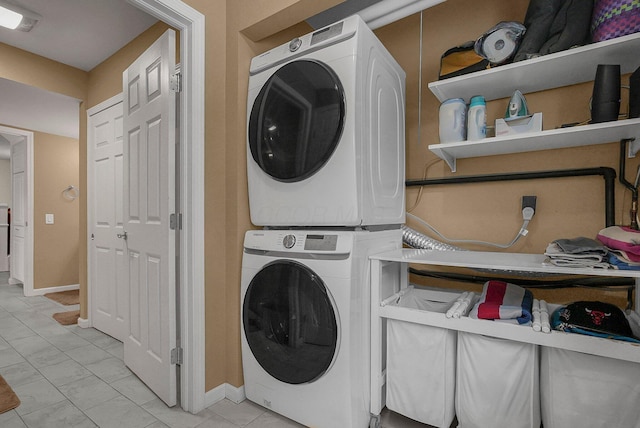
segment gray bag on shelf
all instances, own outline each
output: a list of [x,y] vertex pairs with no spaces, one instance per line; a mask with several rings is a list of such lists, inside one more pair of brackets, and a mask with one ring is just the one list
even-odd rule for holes
[[538,56],[561,51],[576,46],[590,43],[590,27],[593,8],[593,0],[531,0],[528,7],[524,23],[527,29],[513,61],[519,61]]

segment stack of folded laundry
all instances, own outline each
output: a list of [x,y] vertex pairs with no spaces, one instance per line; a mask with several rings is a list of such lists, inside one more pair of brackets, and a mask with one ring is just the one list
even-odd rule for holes
[[557,266],[568,267],[584,268],[588,267],[607,268],[611,267],[607,261],[607,255],[608,251],[604,244],[594,239],[583,237],[568,239],[559,239],[554,241],[549,244],[545,252],[548,262]]
[[469,315],[472,318],[498,320],[521,324],[531,325],[532,317],[533,296],[530,291],[516,285],[502,281],[494,280],[490,280],[484,284],[482,293],[478,301],[474,306]]
[[622,226],[612,226],[601,230],[597,236],[598,241],[605,245],[608,250],[607,259],[611,266],[617,269],[626,270],[640,270],[640,231]]

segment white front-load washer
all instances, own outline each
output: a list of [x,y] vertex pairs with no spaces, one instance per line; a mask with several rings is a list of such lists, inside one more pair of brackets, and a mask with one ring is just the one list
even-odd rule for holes
[[247,169],[251,222],[258,226],[357,226],[402,224],[405,220],[405,73],[391,55],[358,15],[354,16],[293,40],[252,59],[250,70],[247,110]]
[[399,229],[379,231],[255,230],[245,234],[241,286],[241,343],[245,393],[248,399],[307,426],[318,428],[362,428],[368,426],[370,418],[370,308],[369,256],[375,253],[400,248],[402,236]]

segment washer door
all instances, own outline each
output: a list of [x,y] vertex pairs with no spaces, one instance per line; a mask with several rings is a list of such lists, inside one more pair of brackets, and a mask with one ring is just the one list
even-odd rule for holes
[[311,382],[323,375],[330,366],[337,350],[338,332],[336,314],[326,287],[320,277],[307,267],[297,262],[283,260],[268,264],[254,276],[247,289],[242,308],[243,326],[248,345],[257,361],[267,373],[280,381],[291,384],[299,384]]
[[265,83],[254,102],[249,120],[248,133],[249,146],[253,158],[263,171],[275,179],[284,182],[294,182],[303,180],[313,175],[328,161],[338,144],[343,131],[345,110],[344,91],[336,73],[326,65],[320,62],[307,60],[300,60],[286,64],[275,72]]

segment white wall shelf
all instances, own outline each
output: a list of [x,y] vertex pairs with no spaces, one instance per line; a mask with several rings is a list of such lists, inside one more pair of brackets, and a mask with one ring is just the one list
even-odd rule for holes
[[527,272],[570,275],[580,275],[616,277],[640,278],[640,271],[619,270],[615,269],[559,267],[545,262],[546,257],[542,254],[470,251],[442,251],[422,249],[400,249],[370,256],[370,260],[380,260],[394,262],[469,268],[480,269],[486,269],[502,271]]
[[509,97],[518,88],[523,94],[586,82],[594,80],[598,64],[620,64],[622,74],[631,73],[640,66],[640,57],[636,52],[640,52],[640,32],[630,35],[587,45],[532,59],[504,65],[490,69],[429,83],[428,87],[440,102],[450,98],[462,97],[468,102],[473,95],[483,95],[487,101]]
[[632,143],[629,151],[632,156],[638,151],[637,145],[640,144],[640,119],[627,119],[617,121],[548,130],[511,136],[505,136],[486,138],[481,140],[429,145],[428,148],[439,157],[446,161],[453,173],[456,171],[456,159],[515,153],[584,146],[606,143],[628,139],[636,139]]

